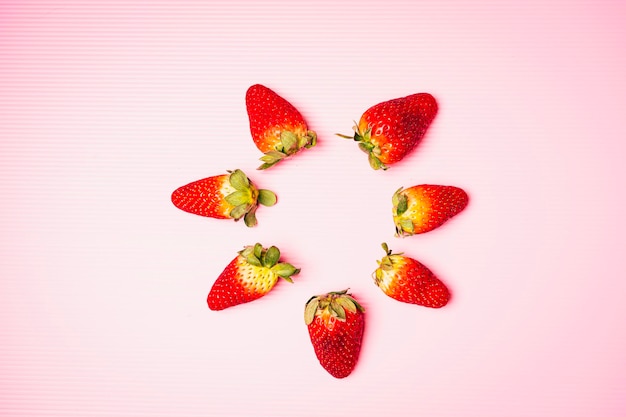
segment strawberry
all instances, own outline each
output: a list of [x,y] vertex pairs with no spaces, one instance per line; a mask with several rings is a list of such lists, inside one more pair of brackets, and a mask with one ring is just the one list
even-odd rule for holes
[[317,357],[323,368],[336,378],[345,378],[352,372],[356,365],[361,347],[364,325],[364,309],[350,293],[345,290],[312,297],[307,301],[305,308],[305,322],[308,328],[310,339]]
[[301,271],[289,263],[280,262],[280,251],[275,245],[267,249],[263,248],[259,242],[253,246],[247,246],[231,261],[215,281],[207,297],[208,307],[212,310],[220,310],[237,305],[253,301],[267,294],[275,286],[279,277],[293,283],[291,277]]
[[396,191],[392,197],[393,209],[393,217],[396,228],[396,236],[405,236],[428,232],[438,227],[463,210],[468,203],[468,196],[464,190],[455,186],[430,185],[422,184],[405,189],[401,188]]
[[420,142],[439,109],[437,103],[432,94],[424,93],[418,93],[404,97],[382,102],[371,107],[364,112],[359,121],[354,127],[354,136],[337,135],[341,137],[357,141],[360,149],[367,153],[370,165],[375,170],[381,169],[385,170],[390,165],[402,160]]
[[238,222],[243,216],[246,226],[251,227],[257,224],[255,213],[258,205],[273,206],[276,202],[276,196],[271,190],[257,189],[254,185],[242,171],[238,169],[226,174],[211,177],[192,182],[177,189],[172,193],[171,200],[176,207],[182,210],[193,214],[220,219],[233,219]]
[[385,294],[392,298],[402,302],[434,308],[441,308],[448,303],[450,296],[448,288],[425,266],[417,260],[402,255],[402,253],[393,254],[385,242],[381,245],[387,254],[381,260],[377,261],[379,266],[373,273],[374,282]]
[[305,121],[301,114],[293,105],[270,89],[260,84],[250,86],[246,93],[246,104],[252,138],[257,148],[265,155],[259,159],[264,163],[257,169],[266,169],[304,148],[310,148],[316,145],[317,136],[314,131],[309,130]]

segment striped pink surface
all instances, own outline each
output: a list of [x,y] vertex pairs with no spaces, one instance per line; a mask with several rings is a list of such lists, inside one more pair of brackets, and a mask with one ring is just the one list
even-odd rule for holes
[[[346,1],[6,1],[0,5],[0,375],[0,416],[75,416],[316,416],[320,415],[466,417],[619,417],[626,411],[624,236],[624,109],[626,105],[626,7],[612,1],[389,1],[370,4]],[[373,103],[422,91],[433,93],[441,110],[419,149],[387,172],[373,172],[354,143],[338,138]],[[311,295],[349,287],[367,309],[367,327],[359,364],[350,378],[335,381],[316,362],[303,321],[303,305]],[[319,136],[318,146],[270,170],[257,172],[259,153],[250,139],[244,102],[245,90],[255,82],[267,85],[296,105]],[[275,207],[258,209],[258,228],[190,216],[172,207],[168,196],[178,185],[236,168],[241,168],[261,186],[276,191],[280,201]],[[239,249],[254,242],[279,246],[289,261],[303,269],[293,285],[282,282],[263,300],[221,312],[209,312],[204,299],[213,281]],[[382,241],[423,261],[448,284],[454,295],[448,307],[437,311],[400,304],[384,296],[371,280]],[[422,183],[459,185],[470,193],[470,206],[438,231],[405,239],[394,238],[390,197],[397,188]]]

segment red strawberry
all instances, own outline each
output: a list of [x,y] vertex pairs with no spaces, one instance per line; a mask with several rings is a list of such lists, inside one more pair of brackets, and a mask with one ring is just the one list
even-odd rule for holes
[[387,243],[381,244],[387,255],[378,261],[379,266],[373,273],[375,284],[388,296],[402,302],[420,305],[425,307],[440,308],[448,303],[450,296],[448,288],[425,266],[416,260],[399,254],[393,254],[388,248]]
[[370,166],[374,169],[387,169],[389,165],[396,163],[405,157],[420,142],[439,109],[433,96],[427,93],[418,93],[408,96],[394,99],[377,104],[371,107],[364,112],[359,122],[354,128],[355,132],[354,136],[339,135],[339,136],[357,141],[361,150],[368,153]]
[[250,129],[253,140],[258,148],[265,155],[259,159],[264,162],[258,169],[266,169],[304,148],[310,148],[316,145],[317,136],[314,131],[309,130],[305,121],[300,112],[290,103],[270,89],[260,84],[250,86],[246,93],[246,105],[250,123]]
[[208,305],[211,310],[220,310],[237,305],[253,301],[267,294],[275,285],[280,277],[292,283],[291,276],[298,274],[301,270],[288,263],[280,262],[280,250],[274,246],[266,249],[258,243],[253,246],[247,246],[233,259],[219,276],[213,285],[208,295],[207,300]]
[[315,296],[307,301],[305,309],[305,322],[308,328],[310,338],[316,355],[323,368],[336,378],[345,378],[352,372],[356,365],[361,347],[364,325],[364,309],[347,290],[337,292],[332,292],[322,295]]
[[395,192],[392,198],[393,208],[393,216],[397,236],[405,236],[428,232],[438,227],[463,210],[468,203],[468,196],[464,190],[455,186],[430,185],[422,184],[405,189],[401,188]]
[[238,222],[243,216],[245,224],[249,227],[255,226],[257,222],[255,213],[258,205],[273,206],[276,202],[276,196],[272,191],[262,189],[258,190],[243,172],[239,169],[225,174],[211,177],[192,182],[175,190],[172,194],[171,199],[174,205],[184,211],[202,216],[223,219],[233,219]]

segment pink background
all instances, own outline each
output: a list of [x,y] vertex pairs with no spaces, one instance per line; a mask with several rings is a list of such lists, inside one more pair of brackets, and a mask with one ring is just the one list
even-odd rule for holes
[[[623,416],[626,411],[626,313],[625,210],[626,8],[617,1],[387,1],[382,2],[324,1],[23,0],[2,2],[0,17],[0,228],[0,416],[317,416],[321,415],[465,417]],[[419,149],[387,172],[372,171],[356,145],[333,135],[351,132],[352,124],[370,104],[422,91],[435,95],[441,110]],[[311,295],[349,287],[367,309],[367,327],[359,364],[349,379],[335,380],[317,364],[302,317],[304,303]],[[266,84],[297,106],[320,138],[318,146],[268,171],[255,171],[260,154],[250,139],[243,94],[254,83]],[[191,216],[170,205],[170,192],[181,184],[239,167],[258,185],[277,192],[279,204],[258,210],[259,227]],[[278,245],[286,259],[303,269],[293,285],[282,282],[264,299],[222,312],[209,311],[204,300],[214,279],[245,244]],[[394,238],[390,198],[395,189],[421,183],[462,186],[472,197],[467,210],[435,232],[403,239]],[[399,303],[384,296],[371,280],[383,241],[428,265],[454,292],[448,307],[435,311]]]

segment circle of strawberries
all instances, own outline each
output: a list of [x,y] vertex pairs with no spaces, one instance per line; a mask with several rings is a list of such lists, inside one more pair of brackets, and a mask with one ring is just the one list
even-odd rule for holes
[[[353,135],[337,135],[355,141],[360,149],[367,154],[369,165],[376,170],[385,170],[402,159],[418,145],[437,113],[439,107],[434,97],[427,93],[418,93],[376,104],[366,110],[353,128]],[[365,322],[365,310],[347,289],[313,296],[304,304],[304,317],[314,352],[322,367],[335,378],[346,378],[355,368],[360,352]],[[245,100],[253,142],[262,153],[259,170],[269,169],[280,162],[316,145],[318,135],[309,129],[300,112],[289,102],[265,86],[256,83],[247,90]],[[272,190],[258,189],[242,170],[236,170],[194,181],[178,188],[172,193],[171,201],[178,208],[192,214],[218,219],[243,220],[246,226],[252,227],[257,224],[256,212],[259,206],[273,206],[278,199]],[[208,308],[216,311],[253,301],[270,292],[280,278],[293,282],[291,277],[299,273],[301,269],[281,260],[280,249],[274,246],[267,248],[257,243],[245,247],[231,260],[215,281],[207,297]],[[466,207],[469,197],[463,189],[451,185],[420,184],[400,189],[391,196],[392,210],[396,237],[426,233],[439,227]],[[419,261],[401,253],[393,253],[385,242],[381,244],[384,253],[372,275],[373,281],[383,293],[395,300],[429,308],[443,308],[450,300],[450,292],[444,283]]]

